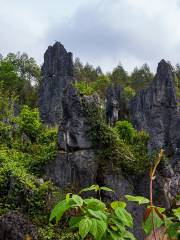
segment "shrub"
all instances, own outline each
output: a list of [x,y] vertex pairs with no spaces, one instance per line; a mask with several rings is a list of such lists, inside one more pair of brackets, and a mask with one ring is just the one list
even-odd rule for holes
[[[105,204],[101,199],[101,191],[105,191],[112,192],[112,190],[106,187],[101,187],[97,185],[92,185],[91,187],[81,190],[78,195],[68,193],[65,199],[57,204],[52,211],[50,217],[50,222],[55,219],[57,224],[66,212],[69,212],[67,221],[69,224],[68,230],[75,231],[79,237],[78,239],[93,239],[97,240],[106,239],[112,240],[119,239],[128,239],[135,240],[135,238],[129,230],[133,227],[133,219],[126,209],[126,202],[119,201],[115,201],[110,204],[110,206]],[[153,202],[153,182],[155,178],[156,170],[164,155],[164,151],[161,149],[158,156],[150,170],[150,200],[141,196],[137,196],[125,195],[124,197],[130,202],[135,202],[139,205],[145,204],[147,206],[143,220],[143,229],[146,235],[150,236],[146,239],[179,239],[180,235],[180,207],[173,209],[169,216],[164,209],[154,205]],[[88,198],[84,199],[80,196],[82,192],[95,191],[99,197],[99,199],[95,198]],[[161,230],[159,237],[159,230]]]
[[127,121],[117,121],[115,125],[115,130],[118,134],[120,138],[124,140],[127,144],[132,144],[135,136],[136,135],[136,131],[133,127],[131,123]]
[[[128,229],[133,227],[133,220],[130,214],[126,209],[126,203],[118,201],[114,202],[113,201],[109,207],[105,206],[107,205],[99,199],[93,198],[88,198],[84,199],[79,195],[71,194],[67,194],[65,199],[57,204],[53,210],[50,217],[50,222],[55,218],[57,224],[60,220],[66,211],[70,211],[75,212],[74,217],[71,212],[71,216],[69,220],[69,225],[71,229],[79,229],[78,234],[80,239],[84,239],[88,236],[98,240],[105,239],[113,240],[114,239],[135,239],[133,235]],[[93,185],[89,188],[83,189],[81,192],[91,191],[94,190],[100,194],[101,191],[113,191],[106,187],[100,187],[97,185]]]
[[124,96],[125,94],[124,98],[125,96],[125,101],[128,103],[135,95],[136,94],[135,90],[128,86],[124,88]]
[[84,81],[79,81],[75,83],[75,88],[79,90],[80,94],[85,95],[90,95],[94,93],[95,92],[95,88],[94,83],[88,83]]
[[17,117],[17,122],[19,126],[19,128],[20,134],[24,133],[33,141],[37,140],[38,135],[40,132],[40,128],[41,130],[42,125],[40,121],[39,111],[36,109],[31,110],[28,106],[23,106],[23,107],[18,118]]
[[[104,170],[110,168],[109,161],[113,167],[112,171],[115,169],[124,168],[128,172],[133,173],[137,175],[145,173],[149,167],[150,161],[147,151],[147,135],[143,132],[138,133],[133,127],[132,124],[126,121],[119,121],[114,129],[110,127],[110,126],[106,124],[102,116],[102,110],[95,105],[88,106],[83,97],[82,99],[83,107],[87,117],[89,125],[88,136],[92,142],[96,151],[97,157]],[[140,140],[137,141],[137,139],[142,139]],[[135,140],[138,142],[136,144]]]

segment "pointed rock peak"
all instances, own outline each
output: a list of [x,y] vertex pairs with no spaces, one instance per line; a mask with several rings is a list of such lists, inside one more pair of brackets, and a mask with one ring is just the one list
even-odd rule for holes
[[173,79],[173,74],[171,65],[166,61],[163,59],[158,63],[157,71],[157,75],[160,76],[161,76],[166,79],[169,78],[171,80],[172,77]]
[[153,101],[154,104],[157,105],[162,105],[167,106],[173,108],[177,108],[176,93],[174,83],[174,75],[173,70],[171,64],[166,61],[164,59],[159,62],[156,75],[149,90],[146,90],[151,94]]
[[54,46],[48,46],[48,48],[46,52],[45,53],[46,56],[46,53],[50,51],[50,52],[57,53],[57,56],[60,52],[62,55],[62,53],[66,54],[70,54],[72,53],[68,53],[64,47],[64,45],[60,42],[56,41],[53,45]]
[[66,50],[63,45],[59,42],[56,42],[53,46],[49,46],[44,55],[44,63],[42,67],[43,76],[45,75],[49,76],[53,76],[54,74],[58,74],[62,76],[73,76],[73,68],[72,53],[66,51]]
[[44,55],[44,62],[42,66],[42,79],[41,84],[39,90],[39,105],[41,116],[43,122],[52,125],[58,124],[62,117],[62,101],[63,91],[69,83],[74,81],[73,68],[72,54],[67,52],[63,45],[59,42],[56,42],[53,46],[49,46]]

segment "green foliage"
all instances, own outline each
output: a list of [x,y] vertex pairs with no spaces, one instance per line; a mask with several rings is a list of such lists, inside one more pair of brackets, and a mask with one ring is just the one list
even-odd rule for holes
[[17,85],[19,88],[19,81],[18,74],[17,74],[15,66],[9,61],[7,60],[1,60],[0,63],[0,82],[2,82],[4,83],[4,87],[7,89],[11,90],[16,88]]
[[134,89],[129,86],[125,87],[124,88],[124,93],[125,97],[124,95],[125,101],[126,102],[128,103],[133,97],[134,97],[136,93]]
[[0,61],[0,82],[3,82],[4,88],[9,91],[15,93],[19,98],[18,100],[20,104],[27,104],[31,106],[36,106],[37,104],[37,92],[39,83],[41,79],[40,68],[36,63],[34,59],[33,58],[29,58],[27,54],[26,53],[20,54],[20,52],[16,53],[18,54],[10,53],[8,54],[6,58],[1,58]]
[[84,81],[85,82],[90,82],[88,83],[96,81],[99,75],[100,76],[102,73],[101,68],[99,67],[95,68],[91,65],[88,63],[85,64],[87,65],[83,65],[78,57],[77,59],[76,57],[74,64],[74,71],[75,79],[79,82],[80,80],[80,82]]
[[[111,171],[115,171],[120,168],[124,168],[128,172],[132,172],[136,175],[143,174],[149,167],[150,163],[150,159],[147,150],[148,135],[142,131],[138,132],[133,128],[131,124],[126,121],[121,123],[123,131],[123,136],[119,135],[116,128],[112,128],[106,124],[103,118],[102,110],[96,106],[92,105],[88,106],[85,101],[82,101],[85,112],[88,120],[89,126],[88,135],[93,144],[95,149],[96,149],[97,157],[103,170],[109,170],[110,167],[112,167]],[[109,162],[112,162],[111,166],[109,166]]]
[[[129,229],[133,227],[133,220],[131,215],[126,209],[126,202],[119,201],[115,201],[107,205],[99,199],[93,198],[88,198],[84,199],[79,195],[67,194],[65,199],[57,204],[52,211],[50,217],[50,223],[55,219],[57,224],[61,220],[63,216],[66,213],[67,222],[69,223],[68,232],[74,236],[74,233],[78,234],[77,239],[93,239],[97,240],[106,239],[136,239],[130,231],[129,233]],[[180,223],[180,208],[173,209],[171,214],[167,216],[164,208],[157,207],[152,204],[152,198],[148,199],[141,196],[137,196],[125,195],[126,199],[131,202],[136,202],[140,205],[145,204],[150,204],[147,208],[144,217],[143,228],[146,235],[151,235],[157,240],[156,231],[159,227],[163,227],[165,229],[164,233],[162,231],[162,239],[166,238],[163,234],[169,235],[169,238],[178,239],[179,235]],[[89,187],[81,190],[79,194],[88,191],[112,191],[111,189],[104,187],[100,187],[97,185],[93,185]],[[156,168],[162,158],[162,154],[160,154],[151,172],[150,177],[154,177],[155,175]],[[153,190],[150,188],[150,192]]]
[[150,70],[149,66],[146,64],[145,63],[142,67],[138,68],[136,67],[132,73],[130,77],[130,86],[136,91],[140,89],[144,88],[148,86],[152,80],[154,76],[152,72]]
[[57,129],[53,128],[53,129],[42,126],[39,116],[39,113],[37,109],[32,110],[26,106],[22,107],[20,114],[16,117],[14,117],[14,99],[7,91],[3,91],[3,86],[0,90],[1,94],[0,97],[0,109],[1,113],[0,118],[0,193],[0,215],[10,210],[19,208],[28,213],[30,217],[34,218],[41,223],[47,222],[49,211],[49,199],[54,199],[54,193],[58,191],[50,182],[43,180],[43,170],[44,164],[53,159],[54,159],[57,152]]
[[41,227],[39,227],[38,232],[39,238],[37,239],[42,240],[73,240],[77,240],[78,234],[76,233],[71,232],[73,231],[68,231],[68,229],[63,229],[65,230],[60,229],[59,226],[54,226],[54,225],[49,223],[45,226]]
[[133,127],[131,123],[127,121],[117,121],[115,125],[115,132],[116,130],[120,138],[124,140],[127,144],[132,144],[135,136],[136,135],[136,131]]
[[3,82],[0,82],[0,121],[2,121],[6,122],[11,121],[12,118],[14,113],[14,106],[15,102],[17,99],[17,97],[12,93],[7,90],[6,89]]
[[40,79],[41,79],[40,72],[40,68],[36,63],[35,59],[31,57],[29,57],[26,53],[22,53],[22,55],[19,51],[17,54],[11,53],[9,53],[5,59],[5,61],[7,61],[13,65],[17,73],[21,80],[37,83],[39,83]]
[[115,68],[114,69],[111,75],[110,76],[111,80],[113,84],[120,84],[122,86],[126,86],[128,83],[128,76],[127,72],[126,72],[121,64],[120,64]]
[[79,90],[80,94],[85,95],[91,95],[96,92],[97,92],[99,96],[103,99],[105,98],[105,93],[107,88],[110,84],[110,79],[105,75],[99,75],[96,80],[92,82],[87,82],[83,80],[82,81],[78,81],[75,83],[75,87]]
[[94,93],[95,91],[95,87],[93,86],[94,84],[82,81],[79,81],[75,83],[75,86],[79,91],[82,95],[90,95]]
[[141,196],[137,196],[125,195],[125,196],[129,202],[130,201],[138,202],[139,205],[144,204],[145,204],[149,203],[149,199],[145,198]]
[[97,92],[101,99],[104,99],[106,94],[106,90],[107,88],[111,83],[111,82],[110,78],[106,75],[105,75],[101,74],[103,75],[98,76],[96,81],[94,83],[96,92]]
[[46,202],[45,200],[48,194],[50,188],[50,184],[48,182],[40,181],[33,175],[29,174],[27,169],[23,165],[23,161],[24,155],[20,152],[14,150],[10,150],[6,149],[7,150],[1,150],[0,153],[1,157],[0,162],[1,160],[0,171],[1,175],[0,180],[0,188],[3,193],[3,199],[0,198],[0,203],[2,199],[2,204],[9,204],[13,209],[20,207],[24,209],[28,208],[30,214],[35,215],[42,213],[43,210],[46,209]]
[[130,170],[131,172],[134,168],[134,173],[136,174],[140,174],[142,173],[150,167],[150,157],[152,157],[148,154],[147,147],[148,141],[150,136],[143,131],[138,131],[134,129],[131,123],[127,121],[117,121],[114,129],[118,135],[121,140],[126,144],[133,155],[135,160],[133,161],[129,161],[129,160],[123,163],[124,167]]
[[[78,195],[67,194],[66,199],[58,203],[52,211],[51,213],[50,220],[51,222],[54,218],[58,224],[65,212],[74,210],[77,212],[75,216],[70,216],[69,221],[69,226],[72,231],[78,229],[79,239],[87,239],[87,237],[92,237],[90,238],[98,240],[105,239],[135,239],[132,233],[130,233],[128,228],[133,228],[133,220],[130,214],[125,208],[127,204],[120,202],[122,204],[114,204],[113,207],[107,207],[103,201],[94,198],[90,198],[84,199]],[[99,187],[98,185],[94,185],[90,187],[82,190],[81,192],[90,191],[94,190],[97,191],[112,191],[111,189],[104,187]]]
[[40,132],[41,128],[41,124],[40,119],[39,112],[37,109],[31,110],[30,109],[28,106],[23,106],[23,107],[20,113],[18,119],[17,117],[17,122],[19,126],[19,128],[20,134],[24,133],[25,134],[32,140],[37,140],[37,138]]

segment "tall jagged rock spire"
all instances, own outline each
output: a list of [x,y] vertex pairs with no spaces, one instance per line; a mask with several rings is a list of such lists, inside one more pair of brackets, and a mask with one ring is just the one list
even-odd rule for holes
[[164,148],[170,153],[175,151],[176,147],[176,141],[179,135],[180,137],[180,125],[176,130],[178,134],[174,131],[174,123],[178,121],[180,124],[180,117],[178,110],[174,85],[174,75],[171,67],[165,60],[161,60],[158,66],[156,75],[149,88],[141,90],[133,99],[130,105],[131,114],[134,125],[138,130],[142,129],[146,131],[150,134],[149,149],[150,151],[155,149]]
[[44,123],[51,125],[58,125],[62,117],[62,97],[64,88],[66,87],[68,83],[73,81],[73,68],[72,53],[66,51],[64,47],[60,42],[56,42],[53,46],[49,46],[44,55],[44,62],[42,68],[42,81],[40,85],[39,98],[39,105],[41,117]]
[[177,196],[180,192],[180,115],[176,98],[176,94],[174,84],[174,74],[171,67],[165,60],[161,60],[158,66],[156,75],[149,88],[142,90],[135,96],[131,102],[130,107],[132,121],[135,127],[139,130],[144,130],[150,134],[149,146],[148,147],[150,152],[164,148],[166,155],[172,160],[169,163],[162,167],[161,171],[158,171],[156,178],[156,182],[158,186],[158,190],[160,198],[160,203],[164,202],[164,206],[169,207],[171,205],[173,198]]

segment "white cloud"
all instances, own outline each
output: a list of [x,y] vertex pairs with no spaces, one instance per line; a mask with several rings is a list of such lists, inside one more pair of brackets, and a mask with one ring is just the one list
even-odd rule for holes
[[153,70],[156,68],[158,61],[162,58],[168,59],[174,64],[180,61],[180,33],[179,29],[180,15],[180,0],[90,0],[67,0],[37,0],[0,0],[0,52],[5,54],[11,51],[25,51],[30,55],[34,57],[41,63],[43,54],[48,44],[53,44],[55,40],[61,41],[67,49],[73,51],[74,55],[80,57],[83,61],[87,61],[97,65],[102,66],[104,70],[110,70],[120,62],[129,70],[132,70],[135,65],[140,65],[145,62],[149,63]]

